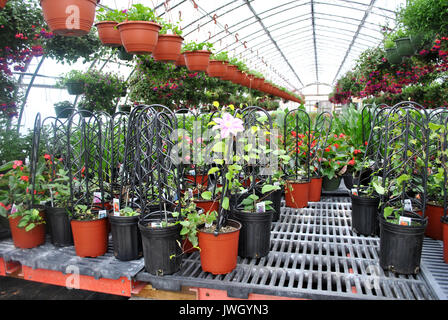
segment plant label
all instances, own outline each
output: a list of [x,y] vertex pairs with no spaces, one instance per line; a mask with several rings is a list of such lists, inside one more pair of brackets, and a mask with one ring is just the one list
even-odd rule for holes
[[408,217],[406,217],[400,216],[399,223],[399,225],[407,226],[411,226],[412,219]]
[[280,184],[277,180],[276,183],[275,181],[273,185],[276,186],[280,186]]
[[160,228],[162,227],[162,223],[160,222],[152,222],[151,225],[152,228]]
[[358,196],[358,190],[356,188],[352,188],[354,189],[351,189],[352,195]]
[[114,216],[119,216],[120,214],[120,200],[116,198],[114,198],[113,201],[113,210]]
[[93,202],[94,204],[101,203],[102,197],[101,192],[94,192],[93,195]]
[[193,191],[190,187],[188,190],[188,198],[192,199],[193,197]]
[[258,213],[262,213],[266,212],[266,207],[265,202],[260,202],[256,204],[256,212]]
[[405,199],[404,202],[404,210],[407,211],[408,211],[412,212],[412,203],[410,199]]
[[13,204],[11,210],[10,214],[12,215],[13,214],[17,212],[17,208],[15,204]]
[[101,219],[107,217],[107,211],[105,210],[100,210],[98,213],[98,219]]

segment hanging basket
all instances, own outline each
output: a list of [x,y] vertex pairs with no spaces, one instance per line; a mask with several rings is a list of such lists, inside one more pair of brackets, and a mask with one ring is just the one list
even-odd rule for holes
[[391,65],[401,64],[402,58],[398,53],[397,48],[388,48],[385,50],[386,58]]
[[145,21],[127,21],[116,25],[120,33],[122,43],[127,52],[133,54],[143,54],[141,55],[151,54],[155,50],[158,40],[159,32],[162,27],[158,24],[153,22]]
[[229,64],[227,68],[226,74],[221,77],[222,80],[233,81],[235,78],[237,70],[238,70],[237,66],[231,65]]
[[180,54],[180,55],[175,63],[177,65],[175,66],[181,67],[186,66],[185,59],[185,58],[184,54]]
[[118,47],[122,46],[120,33],[116,27],[119,24],[113,21],[103,21],[95,24],[96,28],[97,26],[99,38],[103,45],[111,47]]
[[85,83],[82,81],[73,81],[75,82],[70,82],[66,83],[68,93],[71,95],[80,95],[84,93],[85,92],[84,85],[85,87]]
[[44,18],[52,32],[57,35],[70,36],[82,36],[89,33],[94,22],[96,6],[99,0],[39,0],[43,11]]
[[120,60],[127,61],[131,61],[133,59],[133,55],[131,54],[126,52],[125,48],[122,45],[118,50],[118,57]]
[[211,54],[209,51],[203,50],[200,50],[196,51],[188,51],[184,52],[186,65],[189,71],[202,71],[206,72],[209,65],[209,58]]
[[402,38],[395,40],[396,45],[398,54],[403,57],[406,56],[412,56],[414,53],[415,52],[413,47],[411,41],[410,37],[404,37],[406,38]]
[[209,67],[208,65],[207,73],[209,77],[221,78],[225,76],[227,73],[227,64],[225,64],[225,62],[217,60],[210,60]]
[[168,61],[175,62],[178,60],[181,53],[182,44],[184,39],[183,37],[177,35],[167,34],[159,35],[157,45],[153,53],[153,58],[157,61]]

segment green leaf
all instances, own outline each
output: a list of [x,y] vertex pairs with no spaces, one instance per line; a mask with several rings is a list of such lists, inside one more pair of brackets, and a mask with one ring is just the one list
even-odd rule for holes
[[222,208],[226,210],[229,210],[229,199],[228,197],[224,197],[223,200],[222,204]]
[[264,185],[262,189],[262,194],[263,194],[276,190],[280,190],[280,187],[278,186],[276,186],[268,184],[266,185]]
[[202,193],[201,196],[204,200],[211,200],[212,198],[212,192],[210,191],[206,191]]
[[225,151],[225,143],[224,141],[220,141],[218,142],[213,146],[212,151],[215,152],[220,153],[224,153]]
[[217,167],[212,167],[208,172],[209,175],[213,174],[219,171],[220,169]]

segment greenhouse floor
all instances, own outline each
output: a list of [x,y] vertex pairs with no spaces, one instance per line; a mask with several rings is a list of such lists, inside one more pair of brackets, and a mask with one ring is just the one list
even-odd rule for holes
[[17,277],[53,285],[65,286],[73,284],[73,271],[80,274],[77,288],[81,289],[139,299],[143,298],[180,300],[187,299],[335,299],[406,300],[448,300],[448,265],[443,262],[442,242],[425,238],[420,273],[414,276],[395,275],[380,268],[378,263],[379,237],[358,236],[351,229],[350,198],[343,194],[323,195],[321,202],[310,203],[308,208],[300,209],[282,208],[280,220],[272,224],[271,250],[269,255],[260,259],[238,259],[237,267],[229,274],[216,276],[202,271],[198,252],[185,256],[181,270],[174,275],[156,276],[144,272],[144,259],[128,262],[120,262],[114,258],[111,241],[107,255],[96,258],[80,258],[75,255],[74,247],[56,248],[49,243],[29,250],[16,249],[10,239],[0,241],[0,275]]

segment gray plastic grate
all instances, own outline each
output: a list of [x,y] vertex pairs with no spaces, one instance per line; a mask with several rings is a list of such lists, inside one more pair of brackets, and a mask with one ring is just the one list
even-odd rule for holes
[[423,246],[422,259],[422,268],[423,274],[430,285],[435,292],[438,298],[442,300],[448,300],[448,264],[445,263],[443,259],[443,242],[427,238],[425,238]]
[[124,262],[117,260],[113,254],[113,246],[111,237],[109,237],[108,251],[105,255],[94,258],[83,258],[76,256],[75,250],[73,246],[60,248],[52,245],[49,238],[46,239],[46,243],[38,247],[30,249],[19,249],[15,248],[11,239],[0,241],[0,257],[7,261],[16,261],[23,265],[36,269],[43,269],[57,271],[64,273],[73,272],[73,267],[77,267],[80,275],[92,276],[96,279],[104,278],[116,280],[124,276],[130,280],[140,271],[144,268],[144,262],[143,258],[134,261]]
[[189,286],[227,290],[229,297],[246,298],[252,293],[289,297],[317,299],[401,299],[420,300],[437,298],[421,273],[414,276],[397,275],[382,270],[378,263],[379,238],[359,236],[351,232],[350,197],[324,197],[320,203],[310,203],[309,208],[299,209],[283,208],[279,221],[272,224],[271,250],[268,256],[258,259],[238,259],[237,268],[228,274],[215,276],[201,270],[199,253],[195,252],[184,259],[181,270],[173,275],[160,277],[151,275],[143,271],[136,276],[137,280],[150,282],[156,289],[179,290],[181,286]]

